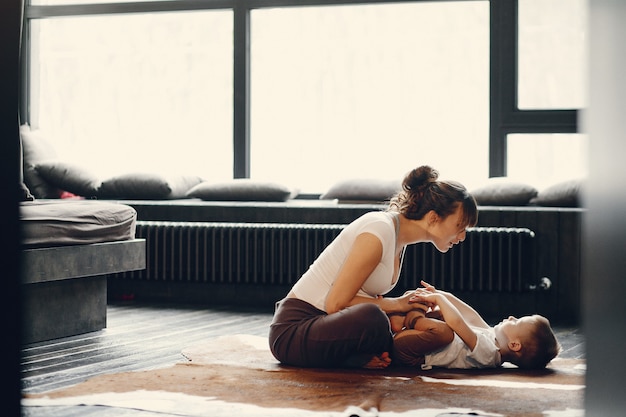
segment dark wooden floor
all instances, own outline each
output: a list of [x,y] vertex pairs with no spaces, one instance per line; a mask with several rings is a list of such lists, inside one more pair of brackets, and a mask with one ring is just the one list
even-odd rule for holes
[[[39,393],[73,385],[99,374],[151,369],[168,366],[184,360],[180,353],[184,348],[221,335],[230,334],[246,334],[267,336],[272,312],[222,307],[214,308],[157,304],[117,303],[108,306],[107,328],[102,331],[25,346],[23,350],[22,369],[22,392],[27,393]],[[121,416],[119,408],[113,411],[103,407],[23,407],[22,416],[36,417],[83,416],[106,417]],[[562,357],[581,358],[585,357],[583,336],[578,328],[555,328],[563,347]],[[135,410],[124,410],[123,416],[144,417],[151,414]]]

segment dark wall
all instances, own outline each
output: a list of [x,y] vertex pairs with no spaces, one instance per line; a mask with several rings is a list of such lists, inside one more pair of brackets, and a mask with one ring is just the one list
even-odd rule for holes
[[3,358],[0,372],[3,380],[3,398],[2,411],[5,416],[20,416],[20,374],[19,370],[20,358],[20,332],[21,322],[20,315],[19,276],[19,253],[18,246],[19,238],[18,215],[19,149],[18,100],[19,46],[21,19],[21,0],[1,0],[0,5],[0,191],[2,197],[2,213],[0,217],[0,250],[1,280],[3,299],[0,315],[3,319]]

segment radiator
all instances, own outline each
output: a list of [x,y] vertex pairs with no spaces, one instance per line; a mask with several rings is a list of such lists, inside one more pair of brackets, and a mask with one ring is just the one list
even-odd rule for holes
[[[229,284],[293,285],[327,245],[338,235],[346,225],[253,223],[162,222],[152,221],[137,221],[136,237],[146,239],[146,269],[115,274],[112,278],[175,282],[201,282]],[[532,270],[534,232],[523,228],[477,228],[469,228],[465,242],[442,254],[430,244],[409,245],[405,254],[402,272],[397,288],[416,288],[423,279],[442,289],[453,291],[475,291],[518,292],[527,290],[536,279]]]
[[401,278],[405,288],[418,288],[422,279],[441,289],[454,292],[520,292],[535,289],[537,282],[537,274],[534,259],[534,232],[525,228],[476,227],[468,229],[465,241],[455,246],[446,253],[439,252],[433,245],[417,244],[407,248]]
[[232,284],[257,284],[288,285],[293,284],[323,250],[343,229],[343,225],[243,223],[171,222],[137,221],[136,236],[145,236],[147,244],[146,269],[142,271],[134,271],[117,275],[124,278],[163,281],[206,282]]

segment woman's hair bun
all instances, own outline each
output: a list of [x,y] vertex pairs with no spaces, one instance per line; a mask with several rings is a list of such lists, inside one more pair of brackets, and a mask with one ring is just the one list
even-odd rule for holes
[[439,171],[427,165],[418,167],[407,173],[402,183],[402,190],[391,199],[389,209],[401,213],[410,219],[417,220],[421,219],[432,210],[443,219],[454,213],[461,203],[463,209],[463,221],[466,226],[474,226],[477,221],[477,209],[475,200],[467,191],[463,185],[454,181],[439,180]]
[[414,169],[408,174],[405,177],[403,183],[403,189],[407,191],[413,190],[415,192],[421,191],[432,183],[434,183],[438,180],[439,172],[435,169],[427,165],[423,165]]

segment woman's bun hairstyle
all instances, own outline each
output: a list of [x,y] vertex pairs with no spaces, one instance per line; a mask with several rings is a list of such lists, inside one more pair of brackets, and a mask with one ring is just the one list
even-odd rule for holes
[[407,174],[404,179],[402,184],[402,188],[405,192],[423,195],[424,193],[432,184],[437,182],[439,176],[439,172],[429,166],[421,166],[414,169]]
[[455,181],[439,181],[439,171],[427,165],[423,165],[416,168],[407,173],[402,182],[402,190],[392,198],[389,208],[404,214],[407,218],[417,220],[422,219],[428,212],[432,210],[443,219],[455,212],[460,203],[463,207],[463,221],[468,226],[474,226],[477,222],[477,209],[476,202],[463,185]]

